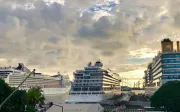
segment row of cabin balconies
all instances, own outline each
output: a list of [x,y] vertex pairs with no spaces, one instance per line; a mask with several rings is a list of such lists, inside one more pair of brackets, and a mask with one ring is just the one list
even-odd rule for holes
[[88,83],[84,84],[80,84],[76,83],[78,84],[72,84],[73,87],[82,86],[87,86],[85,87],[90,86],[94,86],[92,87],[97,86],[98,86],[98,87],[103,85],[101,84],[86,84]]
[[[168,60],[177,59],[175,60],[180,59],[180,57],[176,57],[172,56],[173,57],[165,57],[161,58],[157,61],[154,62],[152,66],[153,69],[158,65],[161,63],[161,64],[165,64],[161,62],[164,60]],[[167,64],[174,64],[172,63],[164,63]],[[175,64],[177,64],[176,62]]]
[[119,84],[119,82],[116,82],[108,80],[76,80],[72,83],[101,83],[114,84]]
[[97,69],[99,70],[76,70],[75,73],[76,73],[80,72],[78,73],[82,72],[86,72],[84,71],[89,72],[105,72],[109,73],[105,70]]
[[119,82],[120,78],[109,77],[105,75],[103,77],[104,80],[109,79],[107,80],[112,80],[116,82]]
[[107,83],[72,83],[72,86],[105,86],[109,87],[114,86],[119,86],[121,84],[117,84]]
[[78,79],[83,80],[92,80],[96,79],[103,80],[101,79],[106,80],[111,80],[116,82],[117,81],[118,83],[119,79],[116,79],[111,77],[103,76],[104,77],[100,76],[96,77],[92,76],[88,79],[82,76],[77,76],[76,75],[75,80],[80,80]]
[[[100,76],[96,76],[98,77],[94,76],[92,76],[87,80],[96,79],[102,79],[104,77]],[[82,79],[86,80],[88,79],[82,76],[76,76],[75,79]]]
[[96,88],[98,89],[94,88],[82,88],[76,89],[76,90],[72,88],[72,91],[71,89],[70,94],[73,93],[79,93],[92,92],[100,92],[107,91],[118,90],[121,88],[113,88],[107,87],[109,88]]
[[82,83],[86,82],[84,83],[88,82],[92,82],[90,83],[97,82],[102,82],[104,80],[100,79],[98,80],[90,79],[92,80],[88,80],[82,79],[84,80],[76,80],[73,82],[78,82]]
[[[39,80],[41,79],[37,80],[27,79],[26,82],[61,82],[58,80]],[[9,81],[21,81],[21,82],[25,79],[21,78],[17,79],[11,78],[9,78]]]
[[[102,71],[90,71],[91,74],[95,73],[98,74],[98,73],[101,74],[108,74]],[[73,72],[74,75],[82,74],[82,75],[86,72],[82,71],[80,72]]]

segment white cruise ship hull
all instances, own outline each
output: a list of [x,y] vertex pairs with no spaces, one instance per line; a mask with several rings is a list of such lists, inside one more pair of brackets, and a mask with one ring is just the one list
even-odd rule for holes
[[70,94],[68,98],[69,99],[65,101],[68,103],[97,103],[111,98],[115,96],[114,95],[118,94],[117,93],[120,94],[120,90],[118,93],[117,90],[115,94],[115,92],[111,91],[107,92],[103,93],[105,94]]
[[[63,102],[68,99],[70,88],[71,90],[71,86],[70,86],[66,88],[42,88],[43,94],[45,98],[45,101],[48,102],[60,103]],[[24,90],[28,90],[31,88],[19,88]]]
[[42,88],[45,99],[45,101],[50,102],[59,103],[64,101],[68,99],[69,92],[71,88],[72,87],[68,87],[66,88]]

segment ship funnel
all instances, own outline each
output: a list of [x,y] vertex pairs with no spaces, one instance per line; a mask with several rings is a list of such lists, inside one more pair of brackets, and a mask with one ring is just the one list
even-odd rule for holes
[[23,72],[24,68],[24,64],[23,63],[19,63],[18,67],[15,69],[22,70]]
[[179,40],[178,42],[177,40],[177,52],[180,52]]

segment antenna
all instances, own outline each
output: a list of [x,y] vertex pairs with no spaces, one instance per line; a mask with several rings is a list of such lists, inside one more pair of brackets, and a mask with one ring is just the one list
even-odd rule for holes
[[93,64],[90,62],[89,61],[88,66],[91,66]]

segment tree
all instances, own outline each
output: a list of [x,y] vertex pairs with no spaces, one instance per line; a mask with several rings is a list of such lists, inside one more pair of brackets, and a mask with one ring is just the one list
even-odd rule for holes
[[29,89],[26,96],[26,102],[29,109],[31,109],[35,108],[36,104],[44,104],[44,101],[45,99],[42,93],[42,91],[40,87],[36,87]]
[[[29,89],[27,93],[26,92],[25,90],[17,90],[7,101],[0,109],[0,112],[24,112],[25,108],[25,105],[27,105],[27,112],[35,112],[36,110],[35,108],[36,104],[44,104],[44,100],[45,100],[44,96],[42,95],[42,91],[40,87],[35,87],[30,89]],[[6,84],[4,80],[0,80],[0,105],[15,89],[16,88],[11,88],[7,83]]]
[[168,81],[168,82],[162,85],[153,95],[150,99],[151,105],[151,106],[157,108],[155,109],[159,109],[163,107],[166,111],[176,112],[180,112],[180,81]]
[[13,103],[13,112],[24,112],[25,108],[26,101],[25,103],[26,99],[26,91],[24,90],[19,90],[15,92],[13,96],[8,100]]
[[111,109],[105,109],[104,112],[111,112]]
[[[17,90],[19,91],[16,91],[14,95],[1,107],[0,112],[23,112],[25,107],[25,96],[26,92],[21,90]],[[8,83],[7,85],[4,80],[0,80],[0,103],[1,103],[15,90],[9,86],[8,87]]]

